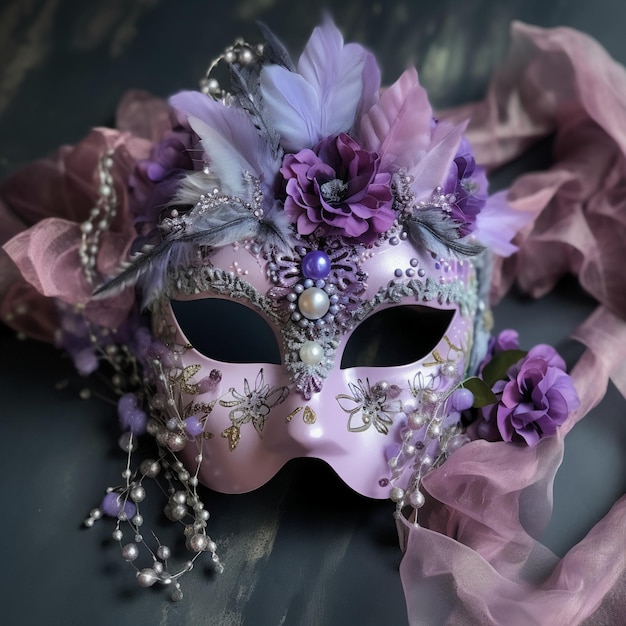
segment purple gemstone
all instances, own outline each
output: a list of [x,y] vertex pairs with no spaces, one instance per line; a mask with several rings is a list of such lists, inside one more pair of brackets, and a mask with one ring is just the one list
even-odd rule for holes
[[185,428],[190,435],[195,437],[201,434],[203,430],[203,425],[199,419],[195,416],[191,416],[184,420]]
[[325,252],[318,250],[314,250],[305,255],[302,261],[302,273],[307,278],[318,280],[319,279],[324,279],[329,275],[331,267],[331,262],[329,257]]

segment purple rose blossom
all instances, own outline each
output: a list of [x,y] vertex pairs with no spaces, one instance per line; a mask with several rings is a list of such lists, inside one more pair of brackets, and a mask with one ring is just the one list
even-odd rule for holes
[[288,154],[284,159],[280,171],[286,182],[285,212],[292,221],[296,223],[298,234],[309,235],[315,232],[321,236],[340,235],[367,244],[372,243],[380,233],[387,231],[393,224],[396,215],[392,207],[393,199],[390,187],[391,174],[379,172],[379,159],[377,154],[366,151],[344,132],[335,137],[326,138],[312,149],[305,149],[295,154]]
[[450,169],[444,188],[445,193],[454,193],[457,199],[451,206],[451,216],[461,225],[460,232],[462,237],[474,231],[477,216],[484,207],[488,198],[487,189],[487,181],[484,169],[476,164],[470,145],[466,138],[463,138]]
[[565,362],[551,346],[539,345],[531,349],[526,356],[508,370],[506,380],[497,381],[493,387],[493,392],[499,397],[499,403],[483,408],[483,416],[491,426],[496,425],[501,437],[505,441],[524,441],[531,447],[537,444],[544,437],[555,434],[558,426],[562,425],[570,413],[579,406],[579,400],[571,378],[565,371]]

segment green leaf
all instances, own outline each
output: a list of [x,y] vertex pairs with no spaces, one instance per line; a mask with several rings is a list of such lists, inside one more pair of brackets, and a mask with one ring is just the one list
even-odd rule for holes
[[495,354],[491,360],[484,368],[482,374],[482,378],[487,385],[491,388],[496,381],[507,379],[507,372],[510,367],[526,356],[527,352],[522,350],[505,350]]
[[497,397],[486,383],[478,377],[472,377],[462,382],[461,386],[471,391],[474,396],[473,408],[481,408],[488,405],[496,403],[498,401]]

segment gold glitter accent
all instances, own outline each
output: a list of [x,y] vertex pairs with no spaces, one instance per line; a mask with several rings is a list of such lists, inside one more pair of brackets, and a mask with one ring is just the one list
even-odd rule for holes
[[295,409],[290,413],[289,413],[285,419],[285,422],[291,422],[293,418],[297,415],[298,412],[302,410],[302,407],[298,407]]
[[443,339],[445,340],[451,350],[463,353],[463,349],[462,347],[458,347],[451,343],[451,342],[447,335],[444,335]]
[[424,363],[424,367],[433,367],[439,365],[440,365],[446,362],[441,356],[438,350],[436,348],[432,353],[434,360],[435,361],[431,362]]
[[240,440],[240,428],[234,425],[229,427],[222,431],[221,436],[228,439],[229,446],[229,450],[232,452],[237,446]]
[[203,438],[207,440],[214,438],[214,434],[210,432],[206,432],[206,431],[202,433]]
[[170,376],[170,382],[175,385],[180,385],[184,393],[191,395],[197,395],[200,389],[199,384],[189,383],[190,379],[200,371],[201,366],[197,364],[191,365],[184,368],[181,373],[175,376]]
[[314,424],[316,421],[316,414],[310,407],[306,406],[304,409],[303,417],[303,421],[307,424]]

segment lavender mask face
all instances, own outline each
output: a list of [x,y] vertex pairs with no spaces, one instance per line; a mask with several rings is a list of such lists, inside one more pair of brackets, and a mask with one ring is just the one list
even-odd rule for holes
[[[311,251],[299,245],[290,257],[279,255],[268,260],[247,245],[227,246],[211,257],[211,265],[181,278],[178,299],[159,311],[161,337],[167,345],[190,346],[181,350],[181,371],[195,372],[195,379],[207,381],[191,391],[184,377],[168,374],[170,381],[178,381],[178,402],[185,407],[206,407],[196,416],[202,425],[200,481],[224,493],[253,490],[268,481],[288,459],[305,456],[325,459],[348,485],[363,495],[386,499],[394,485],[407,481],[406,470],[436,461],[451,443],[457,447],[463,439],[458,427],[460,412],[451,406],[450,395],[465,375],[472,344],[474,316],[477,305],[475,272],[471,261],[421,255],[398,227],[389,239],[372,249],[330,244]],[[181,453],[191,466],[199,452],[194,441]],[[227,300],[226,289],[238,295]],[[273,354],[274,363],[260,361]]]

